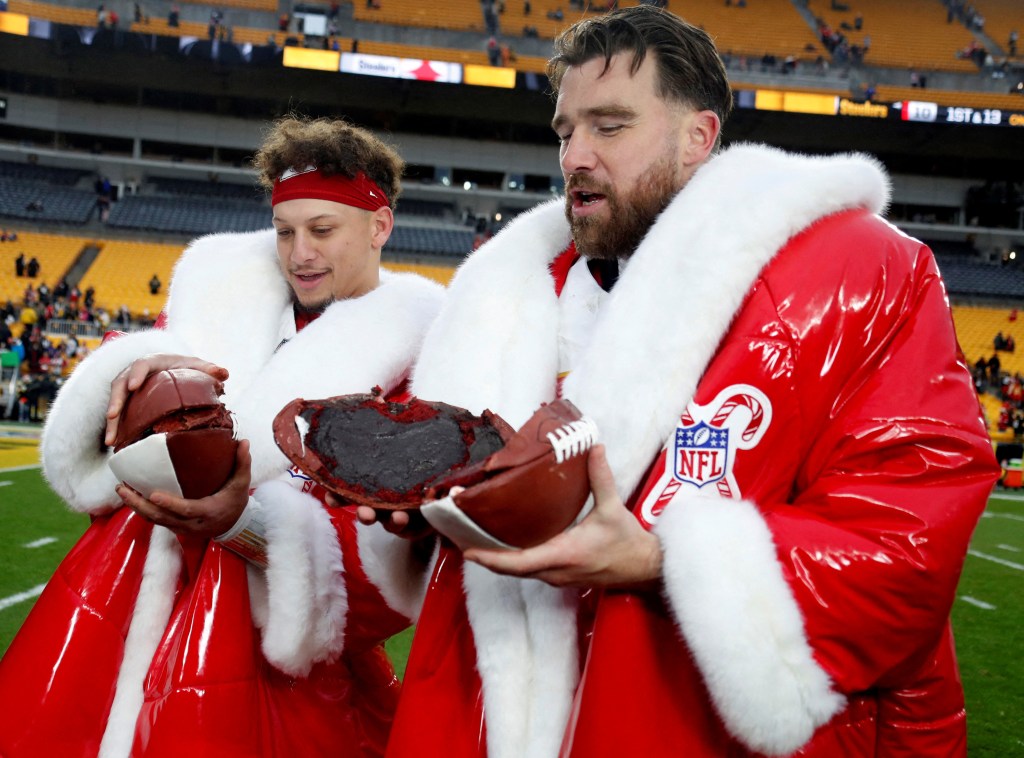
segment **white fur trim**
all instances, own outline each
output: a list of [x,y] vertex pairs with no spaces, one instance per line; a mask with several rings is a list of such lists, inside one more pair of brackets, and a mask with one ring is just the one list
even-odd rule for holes
[[477,667],[484,685],[483,695],[487,724],[487,753],[490,758],[554,758],[558,754],[578,679],[578,656],[576,618],[577,596],[574,591],[555,588],[535,580],[524,580],[496,575],[475,564],[465,563],[463,576],[467,613],[477,641]]
[[[460,267],[449,286],[450,295],[426,338],[413,380],[415,393],[424,399],[444,400],[478,413],[490,407],[516,428],[523,424],[543,401],[553,398],[558,367],[557,336],[553,327],[558,324],[558,308],[547,263],[571,241],[561,199],[548,202],[520,216],[500,232],[486,247],[497,246],[492,255],[483,254],[483,248]],[[467,382],[462,374],[467,368],[474,379]]]
[[662,514],[653,531],[660,538],[664,553],[663,577],[666,597],[688,646],[694,655],[718,712],[731,733],[753,751],[770,755],[788,755],[807,742],[818,728],[846,706],[845,698],[833,690],[831,680],[814,658],[805,633],[802,614],[783,575],[770,532],[755,505],[750,502],[697,496],[679,498]]
[[181,567],[180,546],[174,534],[163,527],[153,526],[142,578],[125,645],[124,653],[117,679],[114,698],[99,750],[99,758],[127,758],[131,753],[138,718],[144,697],[144,681],[172,611],[176,585]]
[[117,480],[107,466],[109,452],[101,448],[106,421],[106,410],[110,395],[110,383],[122,369],[138,358],[157,352],[179,353],[185,348],[173,334],[152,330],[118,337],[99,347],[75,370],[62,387],[48,413],[42,434],[40,450],[43,473],[52,488],[76,511],[98,514],[120,506],[120,501],[114,493]]
[[[348,604],[343,569],[341,550],[333,524],[321,503],[310,495],[299,492],[285,481],[266,482],[255,490],[254,496],[262,505],[267,527],[267,568],[265,572],[266,589],[252,592],[254,597],[266,597],[266,615],[254,613],[254,617],[264,620],[262,650],[268,661],[291,676],[306,676],[314,663],[333,660],[342,652]],[[250,579],[259,574],[249,573]]]
[[166,304],[168,328],[181,336],[191,348],[192,354],[229,368],[230,376],[225,385],[228,396],[242,392],[261,371],[277,347],[281,315],[291,302],[290,289],[281,272],[276,249],[275,230],[269,229],[256,232],[215,234],[197,239],[185,251],[175,267]]
[[357,543],[361,565],[366,576],[378,589],[388,606],[413,622],[418,618],[423,603],[433,564],[440,546],[434,546],[434,557],[425,567],[414,554],[412,542],[392,535],[379,526],[367,526],[357,524]]

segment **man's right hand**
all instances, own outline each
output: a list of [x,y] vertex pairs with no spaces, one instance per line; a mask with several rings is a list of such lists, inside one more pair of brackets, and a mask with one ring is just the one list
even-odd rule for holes
[[[363,505],[358,505],[355,510],[357,520],[364,525],[380,524],[386,531],[400,537],[411,540],[417,540],[435,534],[433,529],[417,510],[394,510],[376,509]],[[333,494],[328,492],[327,497],[328,504],[335,507],[346,506],[344,502],[338,500]]]
[[195,357],[170,354],[152,354],[137,359],[119,373],[111,383],[111,390],[106,413],[106,424],[104,443],[108,446],[112,446],[116,439],[120,415],[129,394],[138,388],[150,374],[167,369],[188,368],[200,370],[221,381],[225,381],[228,377],[227,369]]

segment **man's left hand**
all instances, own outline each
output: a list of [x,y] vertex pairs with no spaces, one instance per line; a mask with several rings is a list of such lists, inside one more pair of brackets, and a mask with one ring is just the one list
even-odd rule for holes
[[520,551],[471,548],[464,553],[465,559],[478,563],[497,573],[536,579],[558,586],[575,587],[609,587],[639,589],[656,589],[661,574],[662,554],[659,540],[644,528],[624,505],[617,492],[613,475],[607,462],[604,446],[599,444],[590,452],[588,471],[595,503],[591,512],[576,526],[540,545]]

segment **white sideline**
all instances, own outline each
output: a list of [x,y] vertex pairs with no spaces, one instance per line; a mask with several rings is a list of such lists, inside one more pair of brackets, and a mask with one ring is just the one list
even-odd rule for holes
[[22,545],[25,548],[29,548],[29,549],[41,547],[53,543],[57,542],[57,538],[53,537],[44,537]]
[[977,557],[1024,572],[1024,565],[993,556],[974,550],[968,550],[968,554]]
[[26,591],[4,598],[0,598],[0,611],[6,608],[36,597],[40,595],[46,586],[45,584],[40,584]]
[[996,606],[969,596],[964,595],[959,599],[977,607],[987,610],[992,610],[996,609]]
[[33,464],[0,469],[0,473],[4,473],[21,471],[35,469],[41,469],[41,464]]

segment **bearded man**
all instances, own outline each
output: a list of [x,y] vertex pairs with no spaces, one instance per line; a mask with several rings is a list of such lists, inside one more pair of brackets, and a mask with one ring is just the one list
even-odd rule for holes
[[[542,403],[565,396],[597,424],[603,444],[590,453],[591,510],[577,525],[542,545],[520,551],[442,548],[419,621],[387,755],[510,758],[640,756],[964,756],[966,741],[964,706],[948,618],[969,538],[998,473],[968,370],[959,354],[942,280],[929,250],[879,218],[888,198],[888,180],[876,162],[861,155],[811,159],[753,145],[715,151],[732,100],[724,69],[707,35],[667,12],[641,5],[579,22],[559,37],[549,69],[566,196],[518,218],[460,267],[414,371],[413,392],[480,412],[488,408],[520,427]],[[393,532],[411,529],[404,515],[386,523]]]
[[[216,235],[193,242],[176,265],[168,296],[165,328],[128,334],[104,343],[71,375],[48,415],[41,446],[44,475],[72,509],[91,514],[94,522],[59,568],[0,664],[0,755],[17,756],[175,756],[202,754],[261,756],[380,756],[397,699],[398,682],[380,643],[408,625],[417,612],[420,593],[411,543],[359,526],[350,511],[325,507],[323,491],[293,469],[273,442],[272,419],[295,397],[319,398],[373,389],[399,394],[424,332],[440,305],[441,287],[417,276],[381,271],[381,250],[392,231],[403,163],[395,151],[369,133],[340,121],[278,121],[256,158],[260,179],[271,191],[274,230]],[[218,492],[196,501],[157,491],[147,498],[117,480],[107,465],[124,401],[153,372],[171,368],[197,368],[224,382],[223,401],[234,417],[239,445],[233,475]]]

